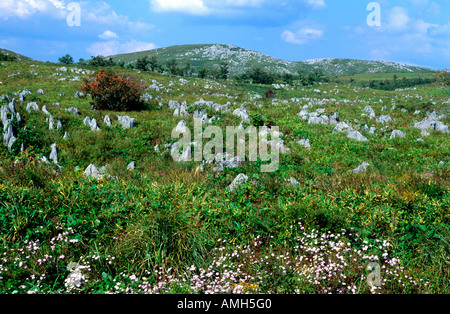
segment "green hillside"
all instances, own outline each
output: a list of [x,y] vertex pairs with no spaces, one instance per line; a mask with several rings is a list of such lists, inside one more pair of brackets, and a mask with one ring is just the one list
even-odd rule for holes
[[34,60],[30,58],[17,53],[15,53],[15,52],[0,48],[0,54],[3,54],[16,57],[17,59],[17,61],[34,61]]
[[204,67],[209,70],[218,69],[221,62],[228,62],[231,75],[238,75],[243,73],[254,67],[260,67],[270,72],[277,73],[286,73],[295,74],[299,71],[309,72],[316,69],[322,71],[326,76],[337,75],[349,75],[365,73],[398,73],[432,72],[433,70],[427,68],[408,66],[390,62],[354,60],[348,59],[319,59],[300,62],[287,61],[268,56],[259,52],[253,51],[230,45],[216,44],[208,45],[182,45],[156,49],[148,51],[126,54],[112,56],[113,60],[118,62],[123,61],[126,65],[130,64],[134,64],[137,60],[146,56],[150,58],[155,56],[160,64],[166,64],[173,59],[177,60],[178,64],[182,66],[189,62],[197,71]]

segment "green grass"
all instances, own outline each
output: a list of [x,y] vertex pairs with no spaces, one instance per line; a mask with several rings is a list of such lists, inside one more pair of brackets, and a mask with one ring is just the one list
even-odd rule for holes
[[[33,93],[22,103],[15,104],[23,120],[22,124],[32,130],[19,139],[33,146],[14,156],[3,145],[0,150],[0,293],[13,293],[163,293],[245,292],[266,293],[448,293],[450,289],[449,256],[450,215],[449,178],[450,148],[448,134],[434,132],[421,143],[414,141],[422,135],[412,125],[426,117],[426,112],[434,110],[447,116],[442,122],[448,125],[450,111],[446,92],[428,85],[400,92],[356,88],[346,83],[334,83],[277,90],[274,98],[250,100],[250,94],[264,95],[269,86],[186,78],[184,83],[179,77],[123,70],[138,77],[150,86],[154,79],[166,88],[159,91],[147,90],[154,98],[146,111],[125,113],[137,120],[136,128],[125,130],[117,123],[118,112],[92,111],[89,98],[73,98],[82,85],[80,81],[58,81],[62,77],[84,76],[69,72],[61,72],[62,76],[52,76],[61,65],[35,62],[7,63],[0,68],[0,93],[18,98],[18,92],[28,87]],[[238,169],[228,169],[222,172],[198,171],[199,162],[175,163],[167,153],[155,152],[154,146],[170,143],[172,130],[182,118],[192,127],[193,117],[175,117],[167,105],[170,100],[186,101],[190,106],[201,98],[236,109],[243,104],[254,117],[264,117],[278,126],[291,153],[281,156],[279,169],[274,173],[260,173],[260,162],[246,162]],[[358,126],[373,125],[379,130],[373,135],[362,132],[371,141],[364,143],[351,141],[343,133],[334,133],[331,125],[310,125],[296,114],[310,102],[317,103],[311,111],[323,108]],[[387,127],[405,132],[406,138],[389,140],[390,132],[382,133],[377,122],[361,115],[366,105],[371,105],[377,115],[388,114],[395,120]],[[26,113],[26,104],[33,101],[46,106],[53,116],[63,122],[62,130],[49,130],[43,112]],[[366,284],[367,266],[372,260],[381,263],[384,285],[374,291]],[[89,164],[109,165],[112,179],[89,180],[82,175]],[[64,285],[70,273],[67,266],[71,261],[85,266],[80,286],[69,288]],[[42,154],[48,158],[52,143],[57,143],[59,160],[63,170],[38,162]],[[240,172],[251,179],[234,193],[227,192],[226,188]],[[239,125],[241,119],[225,112],[215,126]],[[86,115],[96,119],[101,130],[93,133],[82,123]],[[359,174],[348,173],[364,161],[370,164],[367,172]],[[306,150],[296,142],[303,137],[310,139],[312,150]],[[82,114],[76,117],[64,110],[76,106]],[[111,116],[113,125],[108,129],[102,122],[105,115]],[[135,172],[125,170],[130,161],[138,162]],[[301,185],[293,186],[285,181],[291,177],[297,178]],[[62,140],[65,132],[71,133],[70,141]],[[375,74],[363,79],[382,78]],[[35,94],[40,87],[45,95]]]

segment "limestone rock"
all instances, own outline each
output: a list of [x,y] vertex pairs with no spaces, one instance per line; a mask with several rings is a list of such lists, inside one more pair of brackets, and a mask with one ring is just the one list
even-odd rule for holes
[[107,127],[111,127],[112,124],[111,121],[110,117],[107,115],[104,117],[104,122]]
[[390,138],[391,139],[398,138],[396,137],[400,138],[404,138],[405,136],[405,135],[402,131],[396,130],[394,130],[391,135]]
[[66,111],[72,113],[74,115],[78,115],[79,113],[78,108],[74,107],[72,107],[67,109],[66,110]]
[[366,162],[363,162],[362,164],[355,169],[352,170],[353,173],[359,173],[366,172],[367,168],[370,164]]
[[369,140],[360,133],[360,132],[355,130],[348,133],[348,138],[362,142],[365,142]]
[[118,116],[118,120],[122,127],[126,129],[130,129],[134,127],[136,123],[136,120],[133,118],[128,117],[130,116]]
[[31,102],[33,103],[28,103],[26,109],[30,114],[33,111],[38,111],[40,110],[38,104],[35,102]]
[[56,144],[52,144],[51,147],[51,153],[49,158],[54,164],[58,164],[58,155],[57,146]]
[[227,188],[227,190],[231,192],[238,188],[239,187],[243,184],[244,184],[248,181],[248,177],[244,174],[239,174],[234,180]]

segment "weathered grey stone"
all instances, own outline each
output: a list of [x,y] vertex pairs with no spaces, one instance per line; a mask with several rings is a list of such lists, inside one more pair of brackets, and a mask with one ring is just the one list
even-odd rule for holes
[[42,95],[44,95],[44,91],[42,89],[38,89],[37,92],[37,94]]
[[250,122],[250,117],[246,108],[242,107],[233,111],[233,115],[235,115],[241,118],[242,120]]
[[310,140],[308,139],[301,139],[303,140],[299,140],[298,143],[299,144],[305,147],[305,148],[310,150],[311,149]]
[[111,127],[112,124],[111,121],[110,117],[107,115],[104,117],[104,122],[107,127]]
[[51,147],[51,153],[49,158],[54,164],[58,164],[58,155],[57,146],[56,144],[52,144]]
[[130,163],[129,163],[127,167],[128,172],[129,171],[133,171],[136,167],[136,162],[134,161]]
[[363,162],[360,166],[355,169],[352,170],[353,173],[359,173],[366,172],[367,168],[370,164],[366,162]]
[[380,116],[376,121],[379,123],[380,123],[384,124],[389,123],[393,121],[391,117],[387,115],[382,115],[384,116]]
[[15,99],[11,99],[13,100],[9,102],[8,107],[11,113],[14,114],[16,113],[15,104],[16,103]]
[[86,117],[83,121],[83,122],[86,126],[90,127],[91,120],[90,117]]
[[244,174],[239,174],[234,180],[227,188],[227,190],[231,192],[235,190],[243,184],[244,184],[248,181],[248,177]]
[[50,116],[51,115],[46,106],[44,105],[42,108],[42,112],[46,115]]
[[362,135],[359,131],[358,131],[355,130],[348,133],[348,138],[362,142],[364,142],[368,141],[368,139]]
[[27,104],[26,110],[30,113],[33,111],[38,111],[40,110],[38,104],[36,102],[32,102]]
[[405,135],[402,131],[396,130],[394,130],[391,135],[390,138],[390,139],[399,138],[404,138],[405,136]]
[[176,127],[175,130],[178,133],[185,133],[187,130],[187,123],[183,120],[181,120]]
[[300,113],[296,114],[304,120],[308,120],[309,118],[309,114],[307,110],[306,109],[302,109]]
[[341,122],[337,124],[334,129],[333,132],[349,132],[353,130],[352,126],[344,122]]
[[336,125],[340,122],[339,115],[336,111],[334,114],[329,117],[329,124],[332,125]]
[[67,141],[70,140],[70,134],[67,132],[65,132],[63,139]]
[[49,123],[49,130],[53,130],[54,128],[54,120],[52,116],[51,116],[47,118],[47,122]]
[[84,97],[84,93],[78,91],[76,92],[74,97],[76,98],[80,98]]
[[84,173],[84,176],[89,178],[90,177],[97,179],[104,177],[105,173],[105,168],[103,167],[100,169],[95,166],[96,165],[90,164],[86,169]]
[[123,128],[128,129],[133,128],[135,126],[136,122],[137,121],[133,118],[128,117],[130,116],[118,116],[118,120],[120,124],[121,124]]
[[371,106],[367,106],[362,110],[364,111],[363,116],[367,116],[372,119],[376,117],[376,115],[374,111]]
[[181,107],[181,103],[178,101],[170,100],[168,106],[169,104],[169,108],[172,109],[180,108]]
[[31,94],[33,93],[30,90],[26,89],[24,89],[19,95],[19,100],[22,102],[24,102],[26,98],[26,96],[30,95]]
[[299,183],[295,178],[291,177],[287,180],[291,185],[294,185],[292,186],[300,185],[300,181]]
[[6,145],[8,145],[11,140],[14,136],[14,129],[12,125],[10,124],[6,127],[3,138],[3,143]]
[[448,126],[441,122],[436,120],[432,117],[428,117],[422,121],[414,124],[414,127],[422,130],[423,131],[430,131],[428,130],[446,133],[448,133],[449,129]]
[[78,108],[74,107],[70,107],[72,108],[67,108],[66,111],[72,113],[74,115],[78,115],[79,113]]
[[97,122],[95,118],[93,118],[90,122],[89,126],[92,132],[93,131],[98,131],[100,130],[98,126]]

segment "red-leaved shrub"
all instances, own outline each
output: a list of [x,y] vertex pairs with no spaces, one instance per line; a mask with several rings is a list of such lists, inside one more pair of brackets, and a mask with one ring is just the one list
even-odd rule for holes
[[141,96],[146,86],[135,78],[134,77],[120,74],[120,75],[111,70],[99,70],[98,72],[93,74],[88,78],[83,78],[83,85],[81,88],[84,92],[91,95],[94,108],[100,110],[123,111],[136,111],[142,109],[142,105]]

